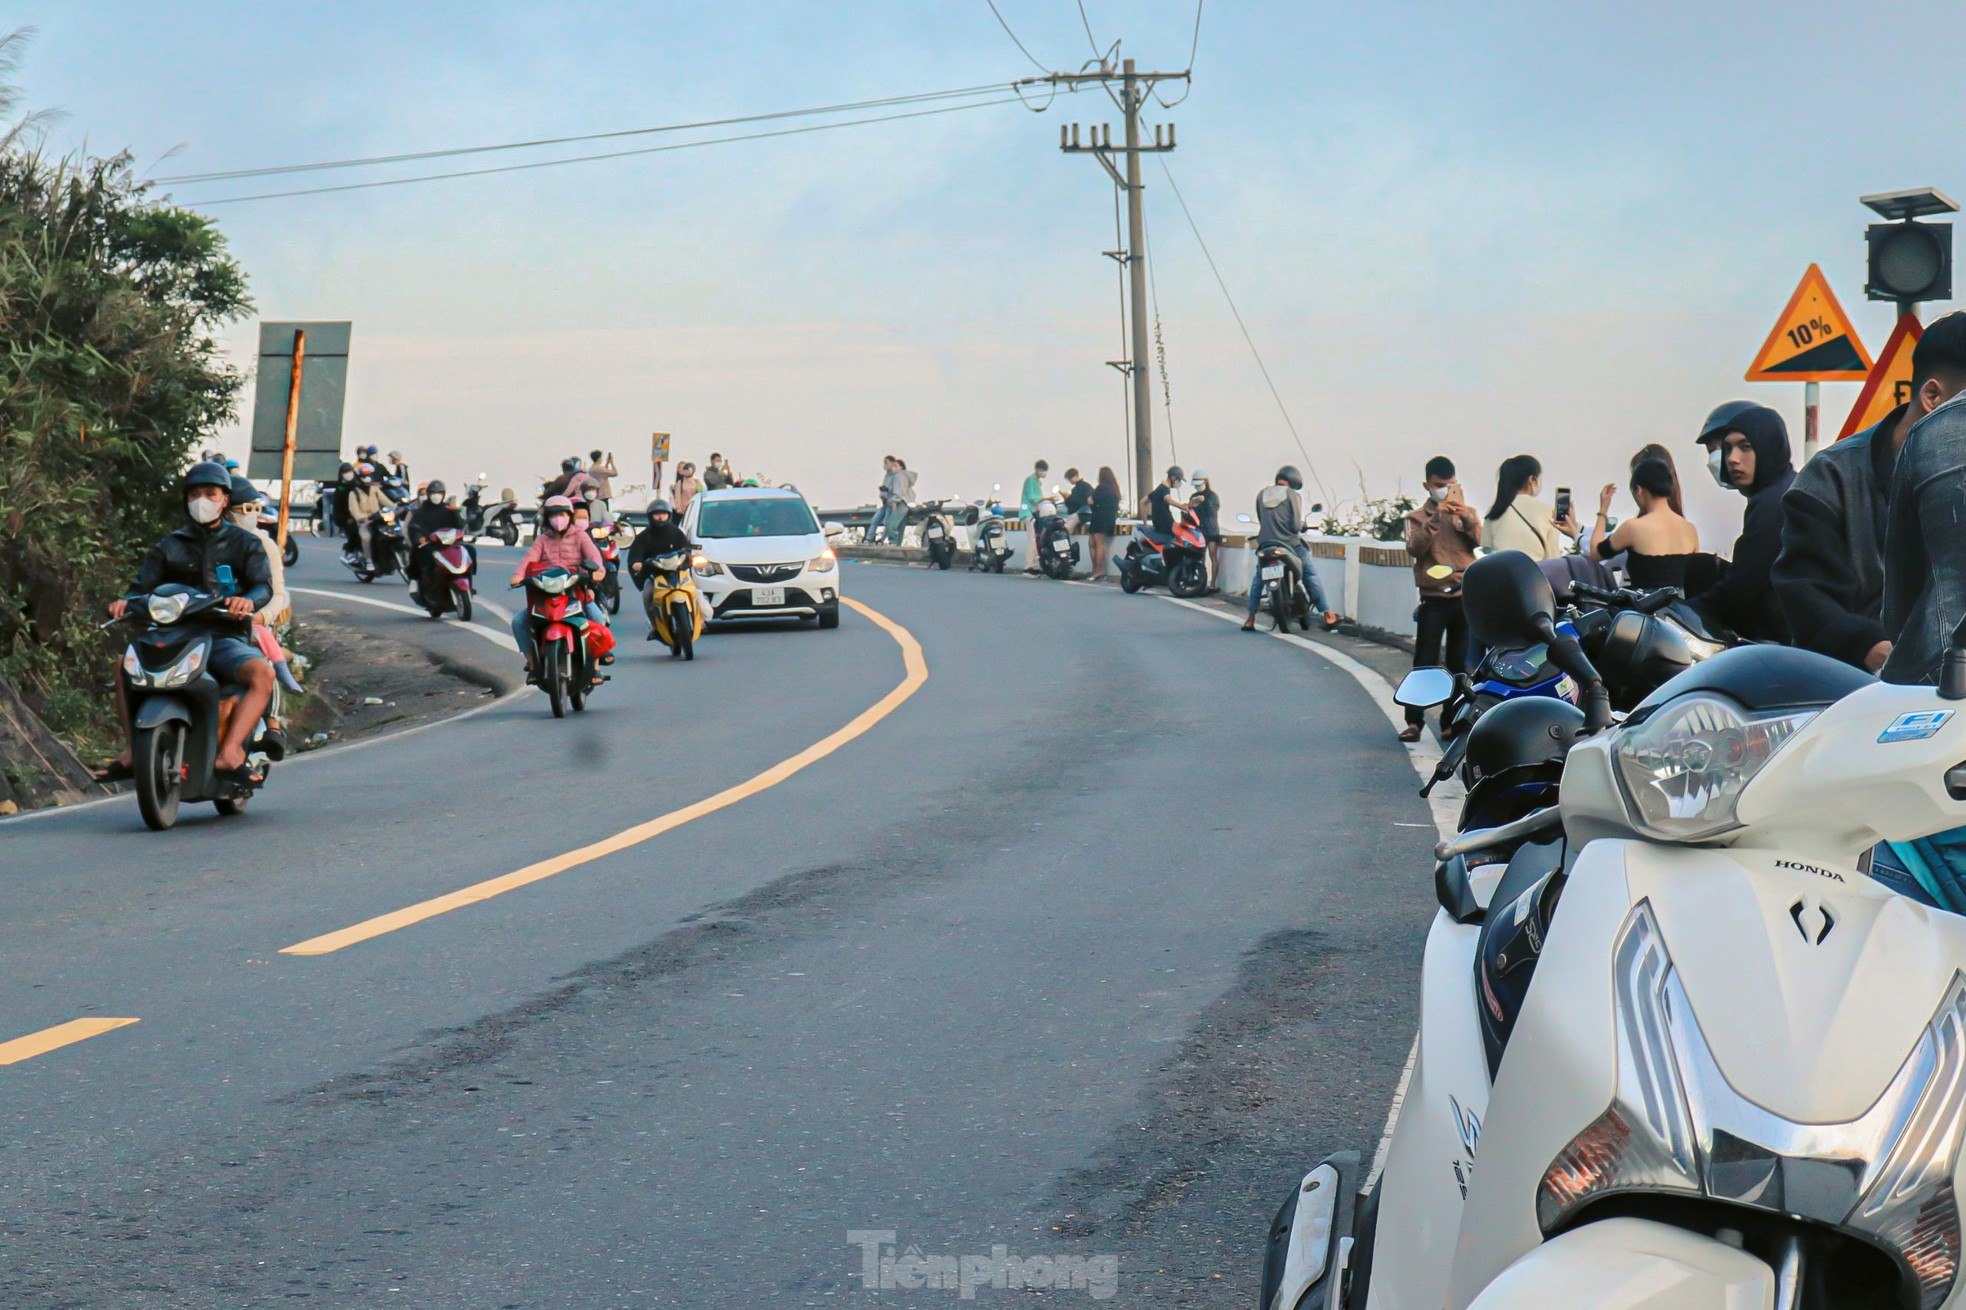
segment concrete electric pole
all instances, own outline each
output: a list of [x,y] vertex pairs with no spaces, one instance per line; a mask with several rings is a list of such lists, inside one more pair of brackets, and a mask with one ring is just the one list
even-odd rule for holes
[[[1141,144],[1139,114],[1155,82],[1188,79],[1189,73],[1138,72],[1133,59],[1127,57],[1117,71],[1105,63],[1096,71],[1022,79],[1029,84],[1074,85],[1088,83],[1119,84],[1118,103],[1124,116],[1123,146],[1113,146],[1110,126],[1092,125],[1088,138],[1082,143],[1079,124],[1061,125],[1061,151],[1094,155],[1128,199],[1128,249],[1118,255],[1129,270],[1130,358],[1118,365],[1131,375],[1133,399],[1133,495],[1136,506],[1155,477],[1152,441],[1143,194],[1140,159],[1143,154],[1172,152],[1176,145],[1173,125],[1156,125],[1153,145]],[[1125,155],[1124,174],[1114,165],[1114,155]]]

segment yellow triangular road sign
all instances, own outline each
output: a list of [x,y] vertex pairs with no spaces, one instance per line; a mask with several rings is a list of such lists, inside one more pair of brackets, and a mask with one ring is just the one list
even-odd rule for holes
[[1862,381],[1868,376],[1873,362],[1817,265],[1812,262],[1744,377],[1750,381]]
[[1914,315],[1902,314],[1837,437],[1839,441],[1882,421],[1894,408],[1910,400],[1913,352],[1923,329]]

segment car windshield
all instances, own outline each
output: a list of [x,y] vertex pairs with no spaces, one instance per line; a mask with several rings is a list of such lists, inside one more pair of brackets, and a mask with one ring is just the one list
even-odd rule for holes
[[702,539],[754,537],[804,536],[818,532],[818,526],[811,510],[802,499],[772,497],[704,501],[696,534]]

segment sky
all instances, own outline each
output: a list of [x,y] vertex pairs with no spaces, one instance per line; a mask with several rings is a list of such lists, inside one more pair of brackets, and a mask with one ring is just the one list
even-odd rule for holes
[[[1323,3],[1204,0],[1190,98],[1148,120],[1178,124],[1179,149],[1167,160],[1303,443],[1294,439],[1155,160],[1145,166],[1148,236],[1168,384],[1155,377],[1155,460],[1207,468],[1232,511],[1286,461],[1310,466],[1314,500],[1413,491],[1429,455],[1456,459],[1473,502],[1490,499],[1499,460],[1527,451],[1589,504],[1645,441],[1679,450],[1691,510],[1712,546],[1738,530],[1740,500],[1705,480],[1693,438],[1711,406],[1741,396],[1777,407],[1800,445],[1802,385],[1745,383],[1741,375],[1806,267],[1819,262],[1873,352],[1884,344],[1892,308],[1863,300],[1865,193],[1923,185],[1965,196],[1966,122],[1891,87],[1909,38],[1934,51],[1966,44],[1966,6],[1908,0],[1875,17],[1831,3]],[[158,189],[221,223],[266,319],[353,321],[346,438],[404,450],[417,476],[488,477],[526,493],[568,453],[618,451],[626,482],[644,481],[649,432],[672,431],[680,458],[722,450],[741,471],[795,483],[825,507],[871,501],[883,453],[901,454],[931,496],[1014,489],[1034,459],[1127,471],[1120,328],[1113,187],[1094,160],[1057,151],[1060,124],[1116,122],[1111,102],[1092,92],[835,131],[411,186],[221,205],[223,196],[482,165],[483,159]],[[18,76],[27,106],[59,111],[51,150],[132,151],[144,176],[161,177],[625,129],[998,83],[1038,72],[980,0],[729,0],[725,3],[438,3],[29,0],[7,21],[37,29]],[[1156,70],[1187,64],[1194,0],[1084,0],[1091,36]],[[1014,33],[1044,67],[1076,71],[1094,52],[1074,0],[996,0]],[[1858,388],[1824,386],[1822,425],[1834,436]],[[241,365],[252,365],[256,324],[227,331]]]

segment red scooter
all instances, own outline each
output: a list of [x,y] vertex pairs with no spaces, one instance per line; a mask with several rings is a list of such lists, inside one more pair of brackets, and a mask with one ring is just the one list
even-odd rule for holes
[[569,704],[576,713],[585,710],[588,695],[605,676],[597,674],[603,660],[613,652],[615,641],[612,631],[604,624],[591,622],[584,608],[592,596],[581,577],[563,568],[535,566],[526,579],[528,612],[535,644],[536,683],[548,696],[554,717],[564,717]]
[[470,622],[473,612],[475,561],[461,531],[455,528],[442,528],[431,532],[426,540],[428,545],[418,582],[418,599],[433,619],[454,611],[460,620]]

